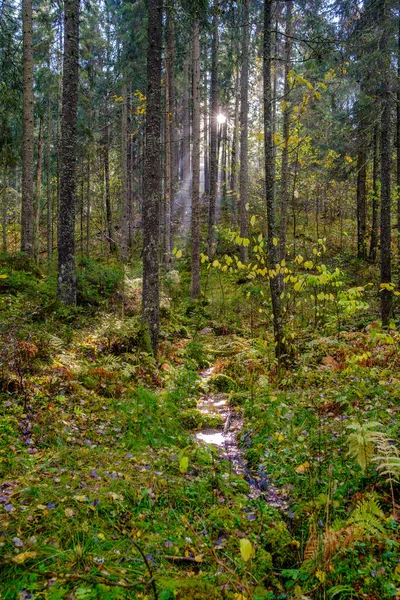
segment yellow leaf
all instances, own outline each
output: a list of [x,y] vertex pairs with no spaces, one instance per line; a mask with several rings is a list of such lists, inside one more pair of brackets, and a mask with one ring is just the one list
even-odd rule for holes
[[274,237],[273,240],[273,245],[276,247],[278,244],[278,239]]
[[317,570],[315,574],[318,580],[322,583],[324,583],[326,579],[326,574],[325,572],[321,570]]
[[255,215],[253,215],[250,220],[251,225],[254,226],[256,222],[256,218]]
[[4,279],[8,277],[8,275],[6,274],[1,274],[0,277],[0,279]]
[[251,543],[248,539],[244,538],[243,537],[240,541],[240,549],[241,555],[244,561],[247,562],[254,555],[254,551],[253,547]]
[[188,467],[189,461],[188,457],[187,456],[183,456],[180,461],[179,465],[179,469],[182,474],[186,473]]
[[280,443],[284,441],[285,440],[285,436],[281,433],[279,433],[277,437],[278,437],[278,442],[280,442]]
[[70,508],[66,508],[64,511],[65,516],[68,518],[72,518],[74,515],[74,511]]
[[37,552],[33,551],[28,551],[19,554],[12,558],[12,561],[17,564],[23,564],[26,560],[35,558],[37,556]]
[[102,533],[98,533],[97,538],[100,540],[105,540],[105,535]]
[[304,474],[308,470],[310,466],[309,462],[306,461],[295,469],[296,473],[300,474]]
[[198,556],[197,554],[194,558],[196,562],[203,562],[203,557],[200,553]]
[[90,499],[87,496],[83,495],[78,495],[74,496],[74,499],[82,503],[87,501]]
[[178,250],[177,250],[176,254],[176,258],[178,259],[182,257],[182,250],[180,249]]

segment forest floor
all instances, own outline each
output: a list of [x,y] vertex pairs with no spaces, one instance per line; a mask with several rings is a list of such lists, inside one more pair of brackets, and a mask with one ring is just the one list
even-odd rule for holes
[[[274,362],[271,335],[248,304],[246,316],[235,286],[227,279],[221,294],[211,285],[209,301],[195,304],[180,293],[186,276],[163,290],[160,355],[157,362],[151,357],[140,320],[140,281],[132,276],[123,282],[117,268],[86,262],[80,271],[80,307],[69,310],[54,303],[54,276],[47,277],[21,259],[20,264],[2,258],[0,286],[0,476],[0,599],[109,599],[116,598],[201,599],[244,599],[400,598],[400,540],[398,518],[399,487],[395,479],[399,470],[400,333],[381,330],[373,314],[335,331],[309,329],[298,336],[296,354],[289,369],[279,371]],[[219,434],[219,446],[205,442],[208,433]],[[222,408],[206,411],[207,402]]]

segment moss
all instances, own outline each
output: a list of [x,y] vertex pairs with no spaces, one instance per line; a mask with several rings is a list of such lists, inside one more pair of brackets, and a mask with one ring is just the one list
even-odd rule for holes
[[177,580],[172,582],[163,590],[161,597],[166,600],[172,599],[177,600],[203,600],[206,598],[209,600],[221,600],[227,596],[223,596],[221,591],[215,586],[201,579],[197,578],[188,579]]
[[229,392],[235,390],[236,386],[235,382],[232,378],[222,374],[218,374],[210,379],[209,386],[213,389],[219,392]]
[[195,430],[201,428],[213,429],[222,427],[224,423],[223,418],[219,415],[210,415],[201,413],[198,409],[193,408],[189,408],[189,409],[181,411],[178,418],[182,426],[186,429],[191,430]]
[[231,407],[243,406],[246,403],[249,398],[248,394],[244,392],[235,392],[230,396],[229,403]]

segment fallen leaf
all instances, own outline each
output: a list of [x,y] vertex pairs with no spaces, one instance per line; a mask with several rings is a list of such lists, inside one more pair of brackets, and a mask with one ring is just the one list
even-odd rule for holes
[[35,558],[37,554],[37,552],[33,551],[28,551],[19,554],[12,558],[12,561],[17,564],[23,564],[26,560]]

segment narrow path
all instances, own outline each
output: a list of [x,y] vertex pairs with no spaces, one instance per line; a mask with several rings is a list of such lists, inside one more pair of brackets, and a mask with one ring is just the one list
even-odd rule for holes
[[[210,393],[206,392],[200,399],[197,407],[201,413],[219,415],[223,418],[224,426],[218,429],[203,429],[196,433],[195,437],[200,442],[204,442],[217,448],[222,459],[230,461],[235,474],[243,477],[250,485],[249,498],[263,498],[267,504],[285,513],[289,512],[289,502],[286,494],[276,488],[270,481],[265,469],[261,466],[254,473],[249,467],[245,458],[244,451],[239,447],[238,438],[243,426],[243,419],[235,408],[229,407],[229,395],[225,393]],[[201,381],[205,387],[213,376],[215,367],[213,366],[199,374]],[[250,439],[244,441],[243,446],[249,445]]]

